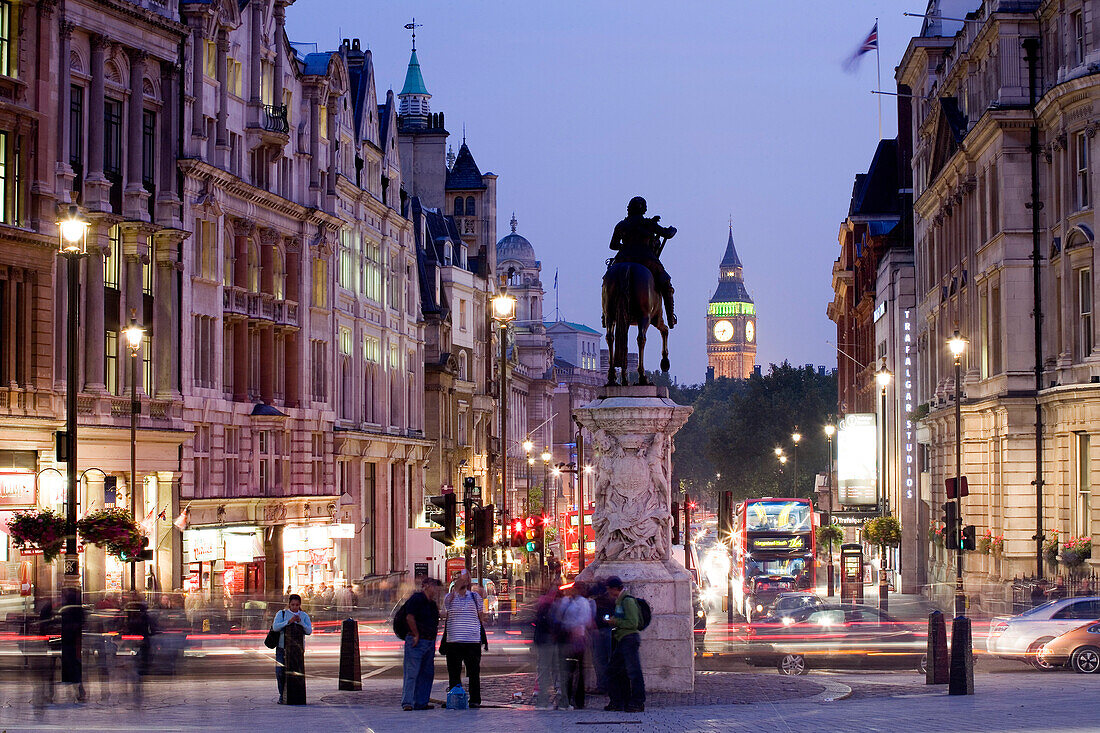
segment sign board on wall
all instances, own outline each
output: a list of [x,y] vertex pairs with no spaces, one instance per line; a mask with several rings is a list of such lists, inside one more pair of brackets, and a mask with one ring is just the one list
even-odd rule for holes
[[11,507],[32,507],[36,505],[36,497],[35,474],[26,472],[0,472],[0,506]]
[[876,415],[872,413],[849,414],[839,422],[837,436],[837,463],[839,503],[844,506],[877,506],[877,475],[878,471]]

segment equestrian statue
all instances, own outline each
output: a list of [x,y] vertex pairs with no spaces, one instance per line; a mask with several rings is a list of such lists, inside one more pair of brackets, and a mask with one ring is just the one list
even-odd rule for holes
[[[632,325],[637,327],[638,360],[638,385],[648,385],[643,357],[647,330],[651,324],[661,333],[663,340],[661,370],[667,372],[670,367],[668,356],[668,330],[677,324],[673,309],[673,289],[670,278],[659,259],[665,243],[677,233],[675,227],[664,227],[659,224],[660,216],[646,217],[647,205],[643,197],[635,197],[627,204],[627,216],[615,226],[610,245],[617,255],[607,261],[608,267],[603,279],[602,297],[603,321],[609,353],[608,385],[618,385],[616,369],[620,369],[622,385],[628,384],[627,369],[627,343],[628,329]],[[667,310],[667,325],[664,314]]]

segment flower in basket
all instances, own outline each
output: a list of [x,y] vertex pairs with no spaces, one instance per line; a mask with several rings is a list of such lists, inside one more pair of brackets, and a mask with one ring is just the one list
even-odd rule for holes
[[1062,544],[1062,549],[1059,558],[1064,565],[1071,568],[1076,568],[1083,564],[1085,560],[1091,558],[1091,537],[1087,536],[1079,537],[1067,537]]
[[817,544],[827,547],[838,547],[843,541],[843,531],[841,527],[835,524],[818,526],[817,533]]
[[1043,557],[1050,562],[1054,562],[1058,559],[1059,549],[1059,545],[1058,530],[1052,530],[1052,537],[1044,540],[1043,545]]
[[128,511],[118,508],[108,508],[90,512],[77,522],[77,531],[85,542],[106,548],[110,554],[118,556],[133,548],[136,540],[139,552],[141,534],[140,530]]
[[66,537],[66,522],[63,516],[51,510],[36,510],[15,512],[8,524],[8,534],[21,544],[34,546],[42,550],[44,560],[51,563],[60,553]]
[[991,535],[990,540],[990,554],[999,556],[1003,553],[1004,545],[1004,535]]
[[976,551],[981,554],[991,554],[992,538],[991,530],[987,530],[985,534],[978,538],[976,547]]

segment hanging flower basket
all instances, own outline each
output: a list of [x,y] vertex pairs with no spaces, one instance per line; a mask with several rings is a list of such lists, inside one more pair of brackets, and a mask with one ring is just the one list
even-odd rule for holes
[[141,551],[143,534],[128,511],[116,507],[90,512],[77,522],[77,530],[84,542],[105,548],[108,553],[117,556],[125,555],[130,556]]
[[825,548],[838,547],[843,543],[843,531],[841,527],[835,524],[819,526],[817,532],[817,543]]
[[989,551],[991,555],[999,556],[1003,553],[1004,547],[1004,535],[991,535]]
[[1060,558],[1062,564],[1071,569],[1080,567],[1087,559],[1091,558],[1091,537],[1085,536],[1080,537],[1067,537],[1063,543]]
[[945,526],[942,524],[934,524],[929,527],[928,536],[929,542],[941,548],[945,545]]
[[66,522],[63,516],[51,510],[30,510],[15,513],[8,523],[8,534],[19,543],[36,547],[41,550],[45,561],[52,562],[60,553],[64,544],[66,532]]
[[868,543],[884,547],[895,547],[901,544],[901,526],[897,519],[891,516],[873,518],[864,525],[864,536]]

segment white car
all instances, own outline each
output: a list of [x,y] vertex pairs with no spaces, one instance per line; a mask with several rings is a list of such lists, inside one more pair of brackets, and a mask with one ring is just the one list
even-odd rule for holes
[[1013,617],[996,617],[991,621],[987,643],[987,650],[991,656],[1022,660],[1042,669],[1048,669],[1052,666],[1042,661],[1041,652],[1046,643],[1090,620],[1100,620],[1100,597],[1077,597],[1050,601]]

